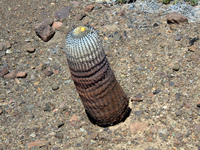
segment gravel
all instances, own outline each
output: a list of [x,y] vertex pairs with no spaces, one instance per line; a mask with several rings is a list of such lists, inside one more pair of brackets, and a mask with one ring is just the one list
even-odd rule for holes
[[[200,131],[200,114],[199,99],[200,93],[199,66],[200,68],[199,51],[200,43],[199,39],[200,27],[198,19],[192,18],[191,12],[199,9],[192,7],[187,7],[189,23],[181,23],[173,27],[167,23],[166,15],[173,9],[175,9],[175,4],[164,5],[155,1],[138,1],[129,4],[103,3],[94,3],[87,1],[77,1],[81,4],[74,5],[63,0],[58,1],[36,0],[33,3],[29,1],[10,1],[2,0],[0,3],[0,8],[2,15],[0,22],[0,42],[10,41],[11,46],[6,49],[9,53],[1,52],[0,71],[12,72],[12,71],[28,73],[22,78],[4,78],[3,73],[0,79],[0,149],[103,149],[140,149],[145,150],[149,149],[156,150],[178,149],[182,150],[193,149],[199,149]],[[88,118],[70,76],[70,72],[66,61],[66,57],[63,51],[63,41],[69,32],[78,25],[89,25],[97,30],[108,59],[118,81],[129,98],[129,106],[131,110],[129,117],[122,123],[106,128],[102,128],[96,125],[92,124]],[[50,18],[57,22],[62,22],[62,25],[55,30],[55,35],[47,42],[42,41],[35,33],[34,27],[45,18]],[[55,13],[70,5],[69,15],[65,18],[59,19],[55,17]],[[86,16],[82,20],[76,21],[76,15],[85,12],[85,7],[93,3],[94,7],[90,12],[86,12]],[[25,48],[28,42],[35,50],[30,53]],[[183,4],[188,4],[181,2],[181,9],[185,9]],[[176,40],[176,36],[181,36],[181,40]]]

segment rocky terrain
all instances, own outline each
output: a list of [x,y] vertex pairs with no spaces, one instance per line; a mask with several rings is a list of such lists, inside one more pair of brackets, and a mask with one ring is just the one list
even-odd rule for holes
[[[172,15],[170,19],[165,11],[171,4],[163,6],[162,11],[155,13],[147,13],[132,4],[122,4],[90,1],[38,0],[33,1],[1,0],[0,5],[0,89],[0,149],[5,150],[31,149],[58,150],[62,149],[75,150],[89,149],[102,150],[114,149],[119,150],[126,149],[149,150],[193,150],[200,149],[200,103],[199,99],[200,93],[200,59],[200,44],[199,40],[200,26],[198,22],[191,22],[182,16]],[[103,128],[93,124],[88,119],[78,94],[72,81],[63,48],[66,35],[74,28],[80,25],[88,25],[98,31],[101,40],[108,59],[117,79],[129,98],[130,116],[123,122],[114,126]]]

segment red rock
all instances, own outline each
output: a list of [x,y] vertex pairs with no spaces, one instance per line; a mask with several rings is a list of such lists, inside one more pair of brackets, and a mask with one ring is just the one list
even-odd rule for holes
[[18,73],[17,71],[16,77],[19,78],[25,78],[27,74],[26,72],[19,71]]
[[73,6],[77,6],[76,7],[80,5],[80,2],[76,1],[72,1],[70,2]]
[[148,95],[149,97],[153,97],[155,95],[153,93],[149,93]]
[[45,141],[33,141],[35,142],[31,142],[28,144],[28,148],[31,148],[36,146],[39,147],[46,145],[48,143]]
[[78,118],[76,114],[73,114],[73,115],[70,120],[70,122],[77,121],[78,121]]
[[54,72],[47,69],[46,69],[42,71],[44,75],[49,76],[51,76],[53,73]]
[[131,96],[131,101],[136,101],[140,102],[144,100],[142,98],[132,97]]
[[35,31],[37,36],[38,36],[45,42],[49,41],[54,35],[55,33],[55,29],[52,28],[53,20],[49,18],[44,19],[42,22],[41,22],[35,26]]
[[180,23],[187,23],[188,21],[188,19],[183,15],[179,13],[175,12],[172,12],[168,14],[167,17],[167,23],[179,24]]
[[85,9],[86,12],[91,12],[93,10],[94,6],[95,5],[89,4],[91,5],[87,5]]
[[197,107],[200,107],[200,101],[197,102]]
[[130,124],[130,132],[135,134],[135,133],[139,131],[140,132],[142,132],[146,130],[147,128],[147,123],[143,122],[138,122]]
[[4,76],[4,78],[9,79],[14,79],[16,77],[17,71],[13,71]]
[[54,22],[52,26],[52,28],[58,29],[61,25],[62,26],[63,23],[61,22]]
[[9,72],[5,66],[0,72],[0,77],[2,77],[9,73]]
[[85,12],[78,14],[75,16],[75,20],[78,21],[82,20],[82,18],[86,16]]

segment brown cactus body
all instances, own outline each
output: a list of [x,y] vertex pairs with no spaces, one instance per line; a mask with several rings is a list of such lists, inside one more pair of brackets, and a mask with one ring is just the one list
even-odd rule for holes
[[77,90],[88,115],[97,125],[102,126],[107,126],[115,124],[121,122],[127,115],[129,111],[128,104],[128,99],[123,90],[117,81],[113,72],[110,67],[104,51],[102,47],[101,42],[99,39],[98,34],[91,28],[82,26],[78,27],[70,32],[66,39],[66,49],[65,49],[67,57],[69,67],[71,72],[71,76],[73,80]]

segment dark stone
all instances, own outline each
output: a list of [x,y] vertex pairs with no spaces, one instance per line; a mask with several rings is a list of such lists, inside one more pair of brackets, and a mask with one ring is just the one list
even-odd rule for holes
[[142,111],[135,111],[135,115],[137,116],[139,116],[144,112]]
[[55,12],[55,17],[60,18],[58,19],[63,19],[68,17],[69,16],[70,8],[72,7],[68,6]]

